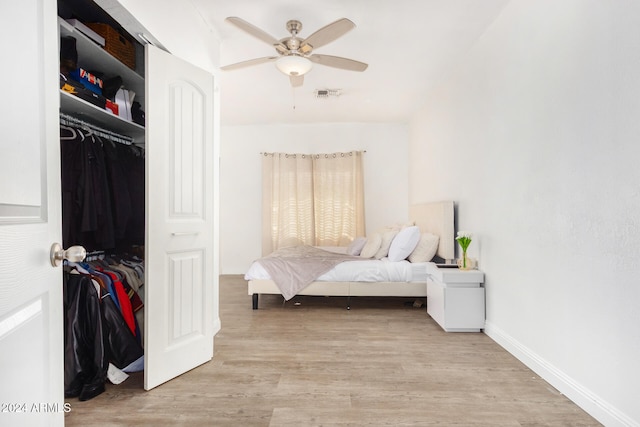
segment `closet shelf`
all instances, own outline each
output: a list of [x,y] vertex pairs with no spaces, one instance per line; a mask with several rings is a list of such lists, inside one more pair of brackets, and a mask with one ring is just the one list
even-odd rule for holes
[[132,137],[136,143],[143,143],[145,136],[145,128],[136,123],[125,120],[73,95],[60,90],[60,110],[61,112],[81,119],[99,126],[107,128],[121,134],[127,135]]
[[135,100],[144,105],[145,82],[144,77],[121,62],[88,37],[67,22],[63,18],[58,17],[60,33],[60,37],[70,36],[76,38],[76,47],[78,54],[78,66],[90,72],[96,70],[104,73],[105,78],[120,76],[123,80],[123,84],[124,88],[136,92]]

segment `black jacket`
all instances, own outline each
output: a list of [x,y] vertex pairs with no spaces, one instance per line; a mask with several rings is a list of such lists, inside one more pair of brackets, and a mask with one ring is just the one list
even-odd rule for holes
[[65,317],[64,322],[65,398],[77,397],[81,400],[88,400],[103,392],[109,361],[121,370],[143,355],[143,349],[129,329],[116,305],[108,293],[98,294],[89,276],[80,274],[73,274],[66,272],[64,283],[64,299]]

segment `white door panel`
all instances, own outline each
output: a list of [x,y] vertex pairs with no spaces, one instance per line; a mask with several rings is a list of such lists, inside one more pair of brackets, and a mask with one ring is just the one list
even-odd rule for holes
[[59,101],[58,80],[58,43],[56,2],[52,0],[26,0],[17,2],[2,2],[0,9],[0,51],[3,57],[3,65],[0,69],[0,79],[3,83],[3,100],[0,104],[0,380],[0,425],[64,425],[63,341],[62,269],[50,266],[49,254],[52,243],[61,241],[61,208],[58,110]]
[[213,351],[215,289],[214,285],[213,240],[214,221],[213,202],[213,75],[152,46],[146,46],[147,119],[146,152],[146,196],[147,228],[145,280],[146,309],[145,330],[145,389],[150,389],[211,359]]

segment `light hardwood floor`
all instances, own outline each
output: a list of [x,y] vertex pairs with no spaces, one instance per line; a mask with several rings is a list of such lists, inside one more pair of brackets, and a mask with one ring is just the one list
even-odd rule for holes
[[445,333],[428,315],[424,307],[413,308],[413,299],[393,298],[352,298],[350,311],[345,310],[346,298],[300,297],[283,304],[280,296],[260,296],[260,309],[253,311],[243,276],[222,276],[220,283],[220,312],[222,328],[215,339],[214,356],[210,362],[148,392],[142,390],[142,375],[136,374],[119,386],[108,385],[105,393],[87,402],[70,399],[71,411],[65,418],[66,426],[363,426],[596,426],[600,424],[482,333],[462,334]]

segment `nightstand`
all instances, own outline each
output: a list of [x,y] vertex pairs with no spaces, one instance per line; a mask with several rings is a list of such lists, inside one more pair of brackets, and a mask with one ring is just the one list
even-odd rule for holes
[[485,327],[485,290],[481,285],[485,279],[482,271],[476,270],[463,271],[456,268],[439,268],[434,264],[428,267],[429,277],[427,281],[427,312],[446,332],[478,332]]

